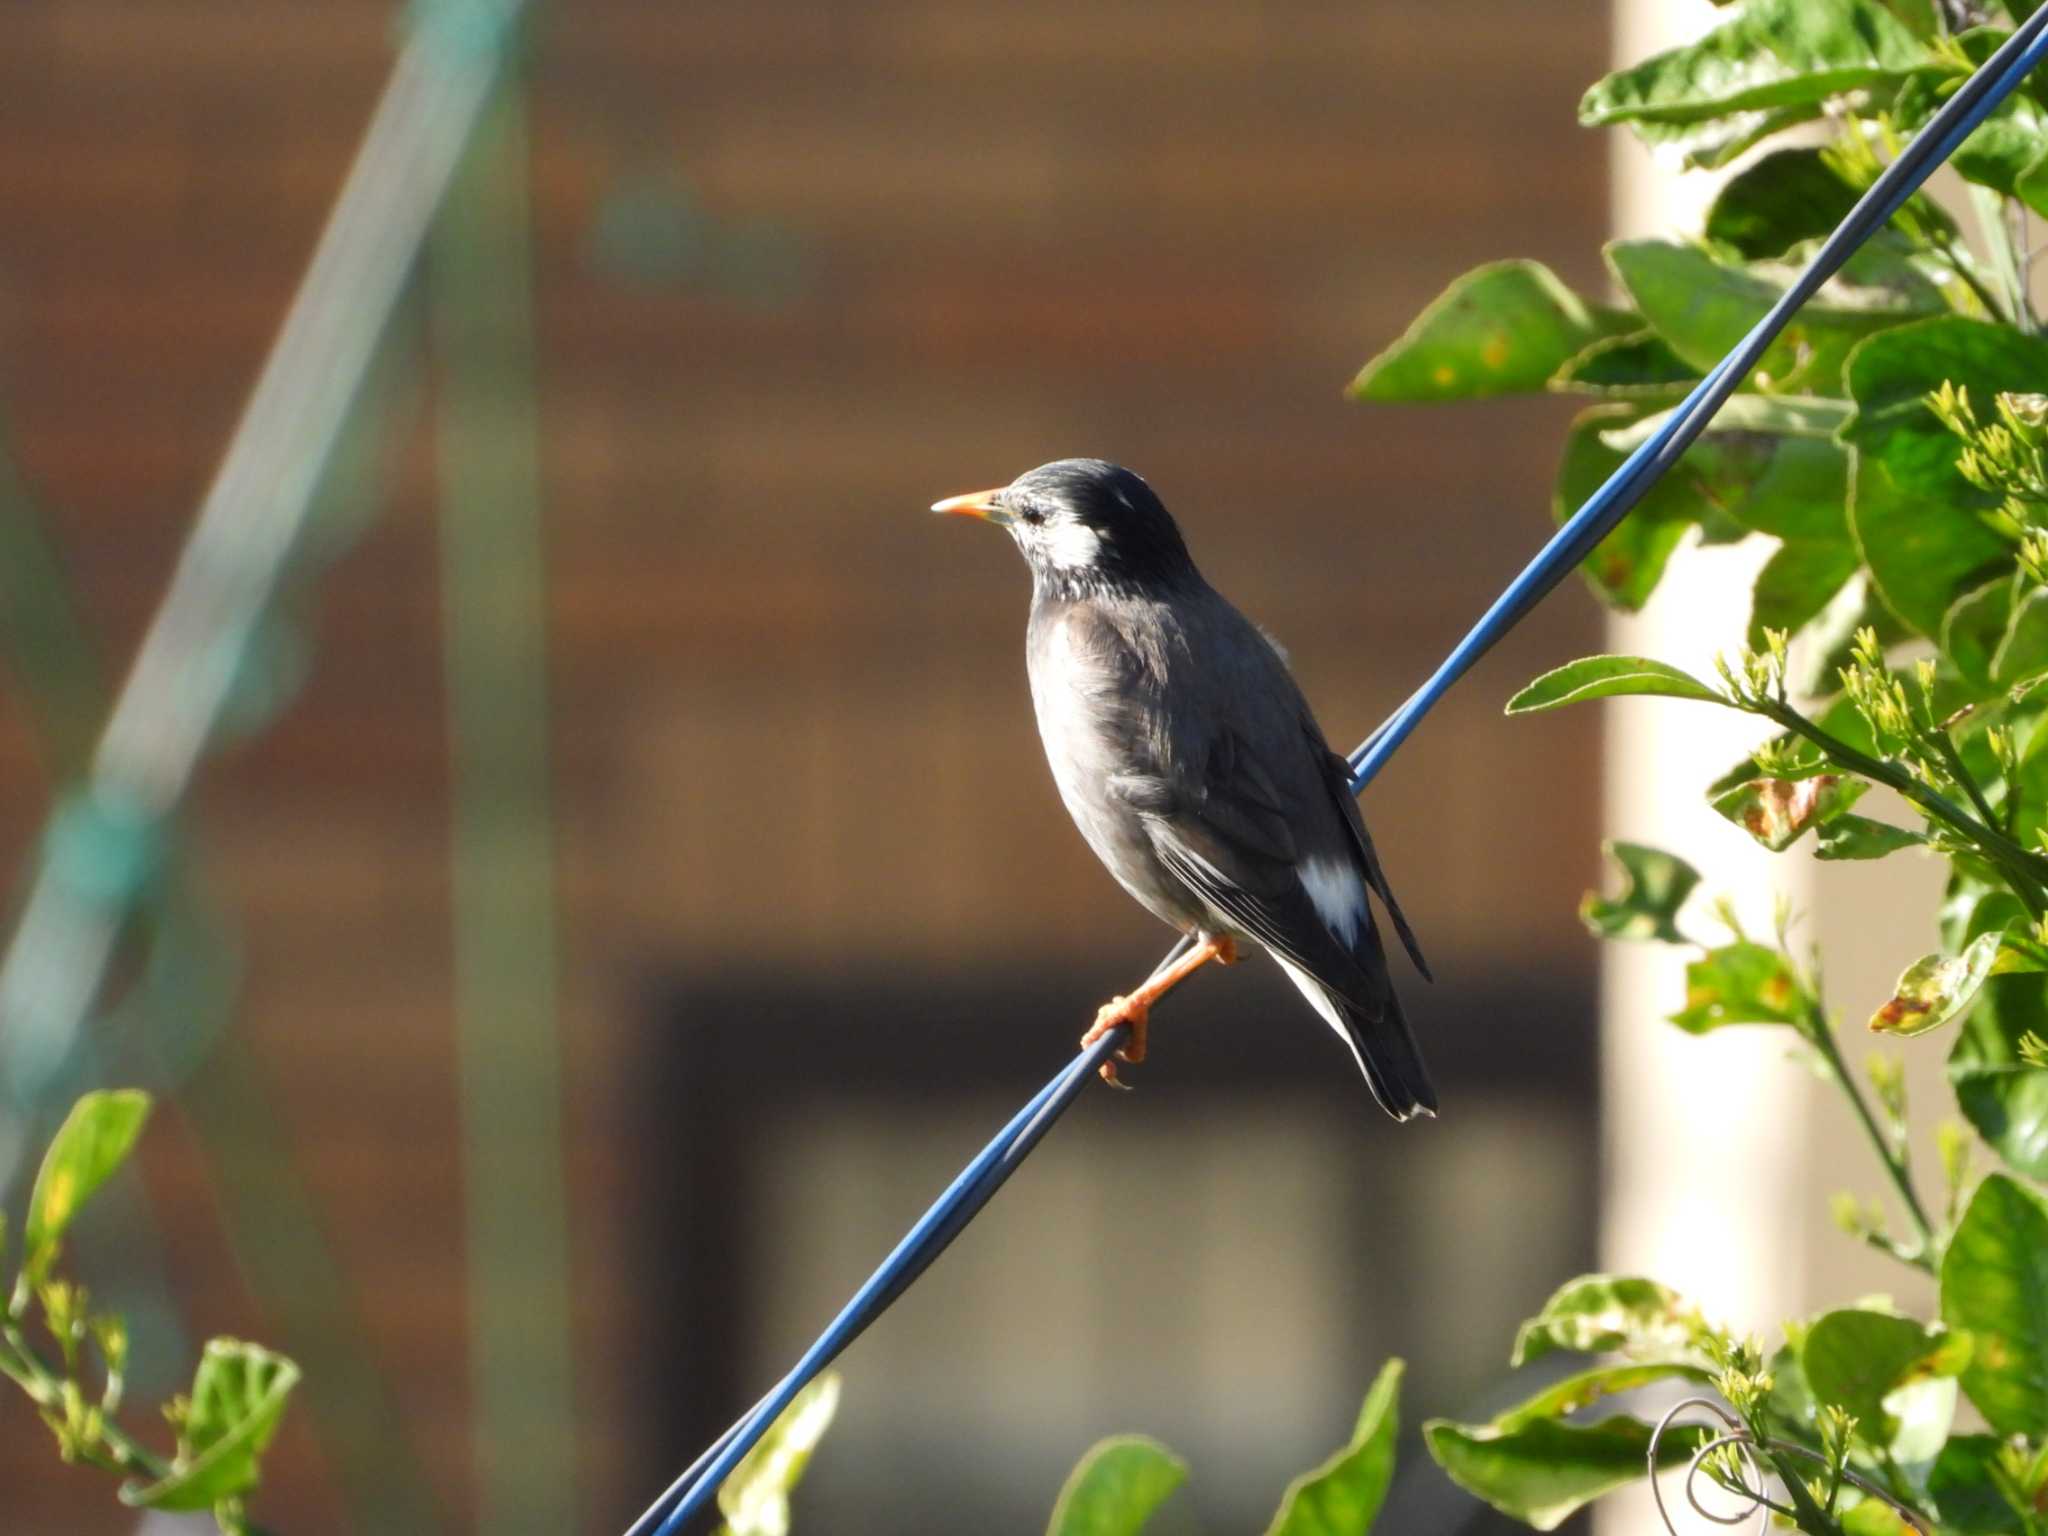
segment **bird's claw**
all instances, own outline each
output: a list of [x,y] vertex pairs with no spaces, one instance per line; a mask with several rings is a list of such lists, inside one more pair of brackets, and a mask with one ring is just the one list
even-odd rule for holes
[[[1127,1039],[1114,1054],[1116,1059],[1131,1065],[1139,1064],[1145,1059],[1149,1004],[1141,997],[1118,996],[1098,1010],[1095,1022],[1081,1039],[1080,1045],[1085,1050],[1119,1027],[1127,1029]],[[1129,1089],[1118,1077],[1115,1061],[1104,1061],[1098,1070],[1105,1082],[1120,1089]]]

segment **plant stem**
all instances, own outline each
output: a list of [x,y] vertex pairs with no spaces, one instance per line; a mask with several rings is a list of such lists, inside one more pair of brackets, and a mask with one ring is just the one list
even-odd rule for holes
[[1767,695],[1750,698],[1750,708],[1817,745],[1834,762],[1890,787],[1934,819],[1942,821],[1980,849],[2004,870],[2015,892],[2036,918],[2048,913],[2048,893],[2041,884],[2048,875],[2048,866],[2008,835],[1976,819],[1945,796],[1893,764],[1871,757],[1844,743],[1783,702]]
[[1920,1245],[1917,1252],[1907,1252],[1886,1240],[1879,1245],[1903,1261],[1932,1273],[1936,1234],[1914,1188],[1905,1155],[1886,1136],[1842,1056],[1835,1032],[1822,1006],[1816,1001],[1808,1013],[1805,1035],[1849,1101],[1868,1138],[1883,1165],[1917,1233]]
[[1985,824],[1999,830],[1999,819],[1973,776],[1969,771],[1947,730],[1938,726],[1927,732],[1927,738],[1933,745],[1955,783],[1961,787]]
[[[14,1380],[39,1407],[51,1408],[60,1400],[59,1378],[33,1349],[18,1325],[0,1325],[0,1373]],[[110,1416],[102,1420],[100,1435],[113,1464],[108,1470],[132,1472],[160,1481],[172,1470],[169,1462],[134,1441]]]

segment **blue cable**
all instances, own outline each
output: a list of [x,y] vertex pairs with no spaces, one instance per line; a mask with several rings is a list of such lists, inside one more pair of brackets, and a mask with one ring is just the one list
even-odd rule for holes
[[1010,1176],[1086,1084],[1088,1077],[1120,1043],[1121,1031],[1112,1031],[1076,1057],[1010,1121],[934,1203],[777,1387],[694,1463],[631,1527],[626,1536],[669,1536],[704,1508],[727,1476],[801,1390],[854,1341],[927,1267]]
[[[1684,452],[1748,375],[1788,320],[1898,209],[2048,54],[2048,6],[2042,6],[1954,95],[1864,195],[1795,282],[1735,349],[1693,389],[1654,436],[1641,445],[1557,532],[1423,685],[1351,754],[1354,793],[1371,781],[1448,689],[1593,550]],[[727,1476],[801,1391],[914,1282],[1012,1174],[1124,1037],[1119,1027],[1079,1054],[1019,1112],[946,1189],[782,1381],[703,1453],[629,1529],[626,1536],[671,1536],[706,1507]],[[1183,939],[1167,959],[1178,957],[1190,941]]]

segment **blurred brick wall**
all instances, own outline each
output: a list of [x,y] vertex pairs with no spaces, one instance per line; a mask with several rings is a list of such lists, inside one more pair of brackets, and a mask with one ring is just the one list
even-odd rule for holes
[[[607,1133],[643,974],[656,965],[988,960],[1013,947],[1136,973],[1160,937],[1081,851],[1044,777],[1021,678],[1025,575],[1002,539],[923,517],[927,502],[1071,452],[1122,458],[1160,487],[1213,579],[1283,638],[1332,736],[1353,742],[1417,680],[1543,532],[1561,406],[1367,412],[1340,400],[1344,380],[1458,270],[1498,255],[1533,254],[1596,286],[1605,152],[1571,110],[1605,55],[1603,8],[1481,0],[1152,0],[1129,4],[591,4],[548,12],[536,36],[533,102],[561,870],[566,932],[586,1509],[603,1530],[632,1500],[632,1318],[620,1309],[619,1211],[638,1149]],[[116,665],[130,655],[388,66],[393,8],[379,2],[16,0],[0,7],[0,410]],[[211,868],[244,926],[244,1035],[277,1085],[353,1291],[452,1514],[468,1508],[445,868],[446,772],[429,453],[412,431],[392,452],[396,502],[324,585],[313,679],[281,725],[209,765],[198,813]],[[1365,802],[1388,864],[1440,970],[1590,968],[1570,908],[1594,870],[1596,745],[1589,716],[1504,725],[1498,704],[1522,678],[1593,641],[1591,605],[1567,590],[1448,703]],[[726,240],[765,240],[791,277],[765,296],[702,268],[624,278],[593,257],[606,207],[642,186],[686,187]],[[153,1185],[173,1201],[171,1259],[199,1326],[263,1335],[184,1139],[169,1123],[153,1138]],[[0,1394],[0,1476],[12,1531],[120,1529],[103,1486],[58,1470],[20,1401]],[[21,866],[49,792],[15,692],[0,695],[0,852]],[[294,1536],[334,1527],[337,1507],[300,1416],[267,1507]]]

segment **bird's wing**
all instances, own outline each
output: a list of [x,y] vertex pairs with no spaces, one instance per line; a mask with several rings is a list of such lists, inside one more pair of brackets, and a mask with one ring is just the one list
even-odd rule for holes
[[1213,731],[1201,761],[1185,763],[1177,773],[1121,776],[1111,787],[1143,816],[1153,848],[1168,869],[1234,925],[1374,1017],[1390,1002],[1384,954],[1367,902],[1365,868],[1355,838],[1329,800],[1320,774],[1304,771],[1316,761],[1304,752],[1297,765],[1280,754],[1300,749],[1287,742],[1261,744],[1226,726]]
[[1382,903],[1410,959],[1425,979],[1433,981],[1433,975],[1416,938],[1394,896],[1363,820],[1352,785],[1351,767],[1347,759],[1329,749],[1311,722],[1304,725],[1313,748],[1327,760],[1327,776],[1342,815],[1350,828],[1363,861],[1367,881]]

